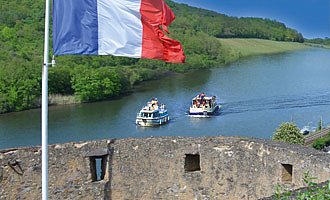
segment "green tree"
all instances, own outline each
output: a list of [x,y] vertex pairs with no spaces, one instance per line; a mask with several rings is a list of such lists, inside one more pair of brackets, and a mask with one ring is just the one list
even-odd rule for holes
[[56,94],[69,95],[73,94],[73,90],[71,84],[71,69],[68,67],[52,67],[54,68],[50,68],[49,73],[49,93],[52,94]]
[[300,132],[299,128],[296,125],[296,124],[288,122],[284,122],[286,123],[282,123],[276,130],[273,135],[272,139],[275,141],[280,141],[287,142],[293,144],[304,144],[304,137]]
[[72,82],[72,87],[74,90],[76,96],[82,101],[93,101],[105,99],[110,97],[117,96],[120,92],[121,88],[120,79],[119,75],[112,69],[106,67],[95,69],[83,67],[78,67],[74,70],[71,82]]

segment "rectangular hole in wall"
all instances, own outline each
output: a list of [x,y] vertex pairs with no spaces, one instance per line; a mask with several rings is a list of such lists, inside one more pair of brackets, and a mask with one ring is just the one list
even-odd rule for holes
[[199,171],[201,170],[200,165],[200,155],[198,154],[187,154],[186,153],[185,158],[184,168],[186,172],[190,172]]
[[281,164],[282,168],[282,181],[285,182],[292,182],[293,166],[290,164]]
[[107,156],[92,156],[88,158],[90,159],[90,164],[91,174],[92,182],[94,182],[99,181],[104,179],[106,168]]

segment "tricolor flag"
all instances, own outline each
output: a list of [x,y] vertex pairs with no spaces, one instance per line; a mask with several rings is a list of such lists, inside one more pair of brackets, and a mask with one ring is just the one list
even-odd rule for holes
[[167,26],[175,19],[175,15],[163,0],[53,0],[53,43],[54,55],[76,54],[93,55],[106,55],[123,56],[137,58],[145,58],[163,60],[167,62],[174,62],[179,63],[184,62],[185,57],[182,46],[179,42],[168,37],[163,31],[167,32]]

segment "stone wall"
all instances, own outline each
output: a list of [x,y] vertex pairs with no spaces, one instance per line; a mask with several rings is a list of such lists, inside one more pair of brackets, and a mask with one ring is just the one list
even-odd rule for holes
[[[284,185],[289,188],[295,189],[305,186],[302,179],[305,172],[309,171],[310,175],[316,177],[319,183],[330,179],[330,158],[328,154],[304,147],[265,140],[230,137],[210,137],[196,138],[174,137],[156,138],[108,140],[52,145],[49,148],[49,191],[50,199],[110,199],[114,200],[129,199],[180,199],[184,200],[201,199],[257,199],[273,195],[276,185]],[[41,155],[40,148],[5,149],[0,152],[0,199],[41,199]]]
[[[78,143],[70,143],[58,145],[53,145],[49,146],[49,199],[103,199],[105,192],[106,181],[92,182],[90,166],[90,160],[87,154],[97,149],[107,149],[108,147],[107,141],[92,141],[94,142]],[[15,199],[41,199],[41,148],[23,148],[19,149],[3,150],[0,154],[0,171],[2,171],[0,178],[0,199],[6,199],[10,200]]]

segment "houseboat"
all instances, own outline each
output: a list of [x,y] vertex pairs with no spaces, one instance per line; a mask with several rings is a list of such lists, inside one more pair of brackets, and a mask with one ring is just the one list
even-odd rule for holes
[[205,96],[205,94],[203,92],[192,99],[191,105],[189,109],[189,115],[204,116],[216,115],[219,113],[220,109],[221,106],[217,104],[216,100],[216,96]]
[[160,104],[156,98],[153,98],[152,101],[148,102],[146,106],[142,107],[142,108],[138,114],[137,112],[136,123],[137,125],[142,126],[157,126],[162,125],[166,123],[170,120],[166,107],[164,104]]

